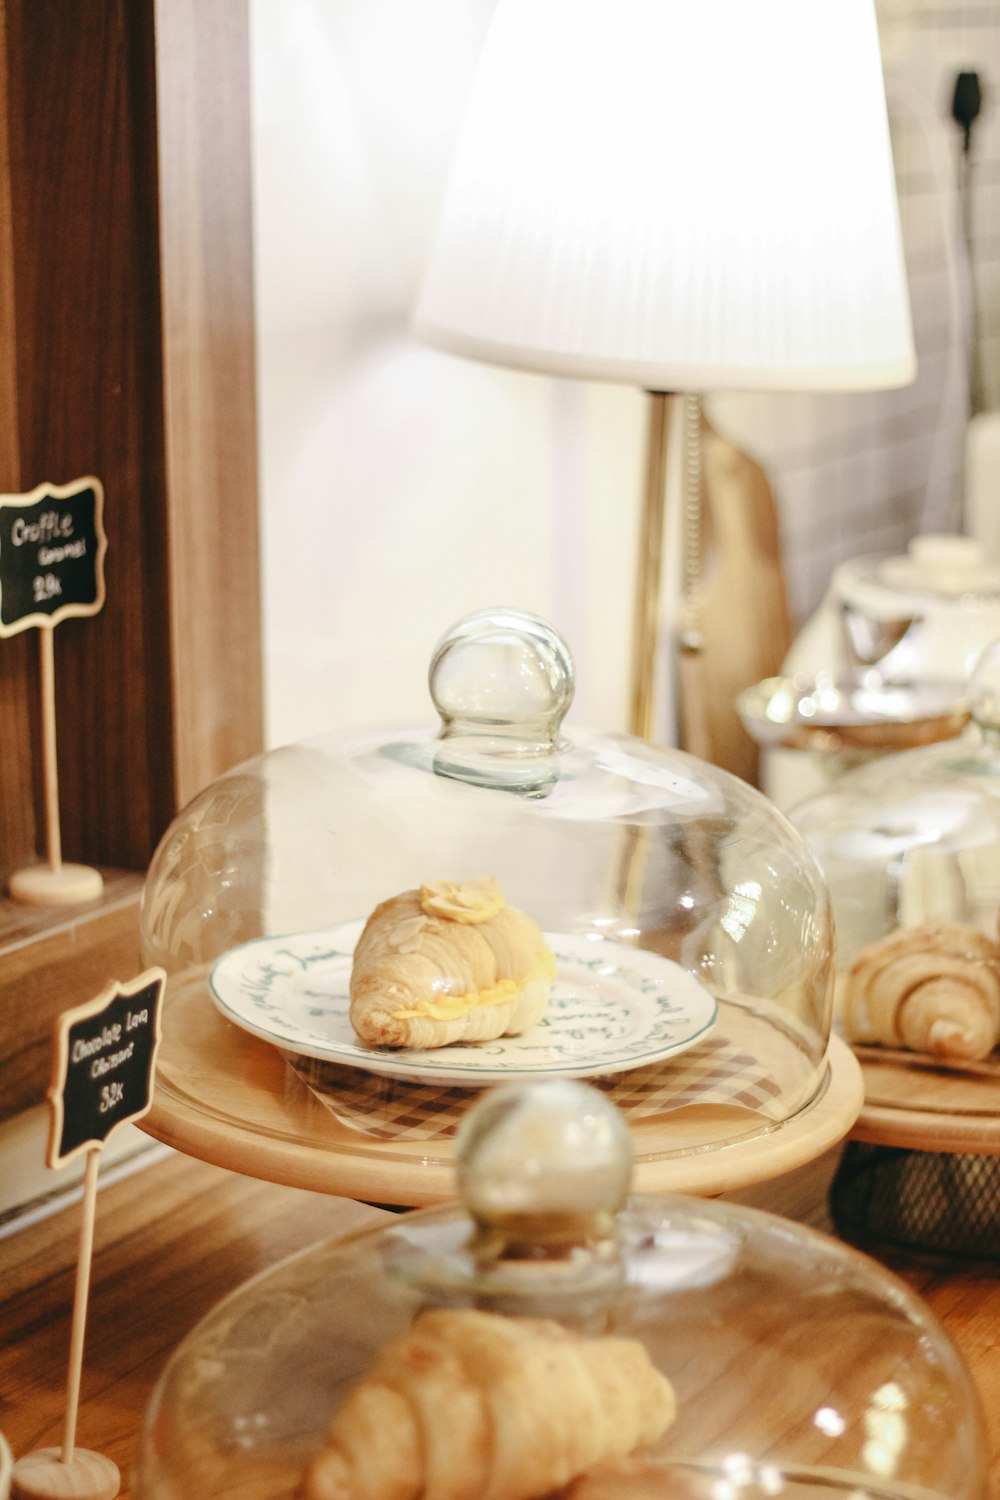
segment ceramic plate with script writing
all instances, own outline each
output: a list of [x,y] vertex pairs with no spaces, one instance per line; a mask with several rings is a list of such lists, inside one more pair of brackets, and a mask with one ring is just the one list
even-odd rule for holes
[[716,1021],[716,1000],[698,980],[673,962],[653,953],[581,935],[545,934],[558,966],[546,1016],[523,1035],[427,1050],[375,1049],[361,1042],[349,1022],[349,987],[353,949],[364,924],[360,921],[327,930],[256,940],[225,953],[212,970],[211,991],[220,1011],[239,1026],[285,1050],[386,1075],[415,1080],[480,1085],[548,1076],[595,1076],[615,1073],[669,1058],[704,1037]]

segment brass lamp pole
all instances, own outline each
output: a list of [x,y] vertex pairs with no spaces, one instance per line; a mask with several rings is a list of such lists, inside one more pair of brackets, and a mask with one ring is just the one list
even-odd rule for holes
[[643,502],[640,524],[633,630],[629,732],[642,738],[650,738],[653,730],[655,677],[659,625],[669,432],[673,393],[652,391],[648,395],[649,401]]

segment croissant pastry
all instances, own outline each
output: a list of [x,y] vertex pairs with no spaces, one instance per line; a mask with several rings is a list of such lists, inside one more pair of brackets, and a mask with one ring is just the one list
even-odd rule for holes
[[540,1019],[546,1007],[556,964],[536,923],[524,913],[508,905],[494,880],[486,878],[463,883],[440,881],[407,891],[380,904],[368,919],[355,950],[350,986],[350,1020],[357,1034],[370,1045],[427,1049],[458,1041],[473,1042],[526,1031]]
[[549,1320],[505,1317],[474,1310],[436,1309],[421,1313],[407,1333],[384,1348],[368,1375],[349,1393],[329,1429],[326,1446],[311,1464],[302,1489],[302,1500],[529,1500],[550,1494],[602,1460],[616,1458],[656,1441],[674,1419],[674,1392],[637,1340],[613,1337],[591,1339],[576,1335]]
[[847,975],[843,1006],[844,1030],[849,1041],[901,1047],[947,1059],[972,1061],[985,1058],[1000,1042],[1000,949],[989,937],[964,924],[944,922],[916,928],[899,929],[867,945],[858,954]]

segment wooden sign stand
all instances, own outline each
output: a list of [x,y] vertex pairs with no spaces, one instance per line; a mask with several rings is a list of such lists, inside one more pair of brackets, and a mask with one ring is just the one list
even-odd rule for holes
[[76,863],[64,863],[62,859],[59,811],[55,721],[53,625],[47,624],[39,628],[42,737],[42,766],[44,797],[47,863],[27,866],[12,873],[8,882],[9,893],[13,899],[32,905],[74,904],[94,899],[102,893],[104,881],[98,869]]
[[54,1077],[48,1096],[52,1120],[46,1161],[50,1167],[63,1166],[81,1153],[86,1153],[82,1213],[71,1332],[65,1416],[61,1446],[38,1449],[17,1460],[13,1467],[11,1496],[16,1500],[114,1500],[122,1484],[117,1466],[107,1456],[76,1446],[76,1430],[92,1255],[100,1149],[116,1127],[141,1118],[151,1107],[155,1061],[161,1035],[160,1013],[166,974],[154,967],[127,985],[113,984],[93,1001],[63,1013],[56,1024]]
[[65,1500],[114,1500],[121,1488],[120,1472],[113,1461],[95,1451],[77,1448],[75,1439],[93,1239],[98,1166],[101,1149],[93,1146],[87,1153],[84,1183],[83,1212],[79,1244],[70,1347],[65,1416],[61,1447],[42,1448],[26,1455],[14,1464],[12,1494],[20,1500]]
[[14,872],[7,883],[11,897],[23,903],[44,906],[81,903],[97,898],[103,890],[103,876],[91,866],[63,863],[59,814],[53,636],[56,624],[67,617],[95,615],[104,604],[103,562],[107,544],[103,526],[103,490],[98,480],[89,477],[65,486],[42,484],[24,495],[0,495],[0,638],[35,626],[39,631],[40,693],[42,730],[42,765],[47,863],[28,866]]
[[10,1485],[13,1463],[12,1453],[4,1434],[0,1431],[0,1500],[6,1500],[10,1492]]

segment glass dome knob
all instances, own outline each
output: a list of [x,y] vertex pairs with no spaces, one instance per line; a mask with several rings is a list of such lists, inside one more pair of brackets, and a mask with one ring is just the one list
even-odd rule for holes
[[471,736],[512,741],[511,747],[534,753],[557,747],[560,723],[574,698],[574,668],[570,651],[560,635],[541,619],[527,612],[498,608],[478,612],[462,619],[443,636],[434,650],[429,672],[430,693],[442,721],[441,738]]
[[595,1088],[570,1080],[553,1080],[526,1085],[509,1085],[490,1092],[467,1113],[456,1136],[456,1167],[460,1197],[477,1230],[479,1253],[510,1258],[549,1258],[577,1250],[614,1252],[616,1218],[628,1198],[633,1154],[627,1127],[616,1108]]

